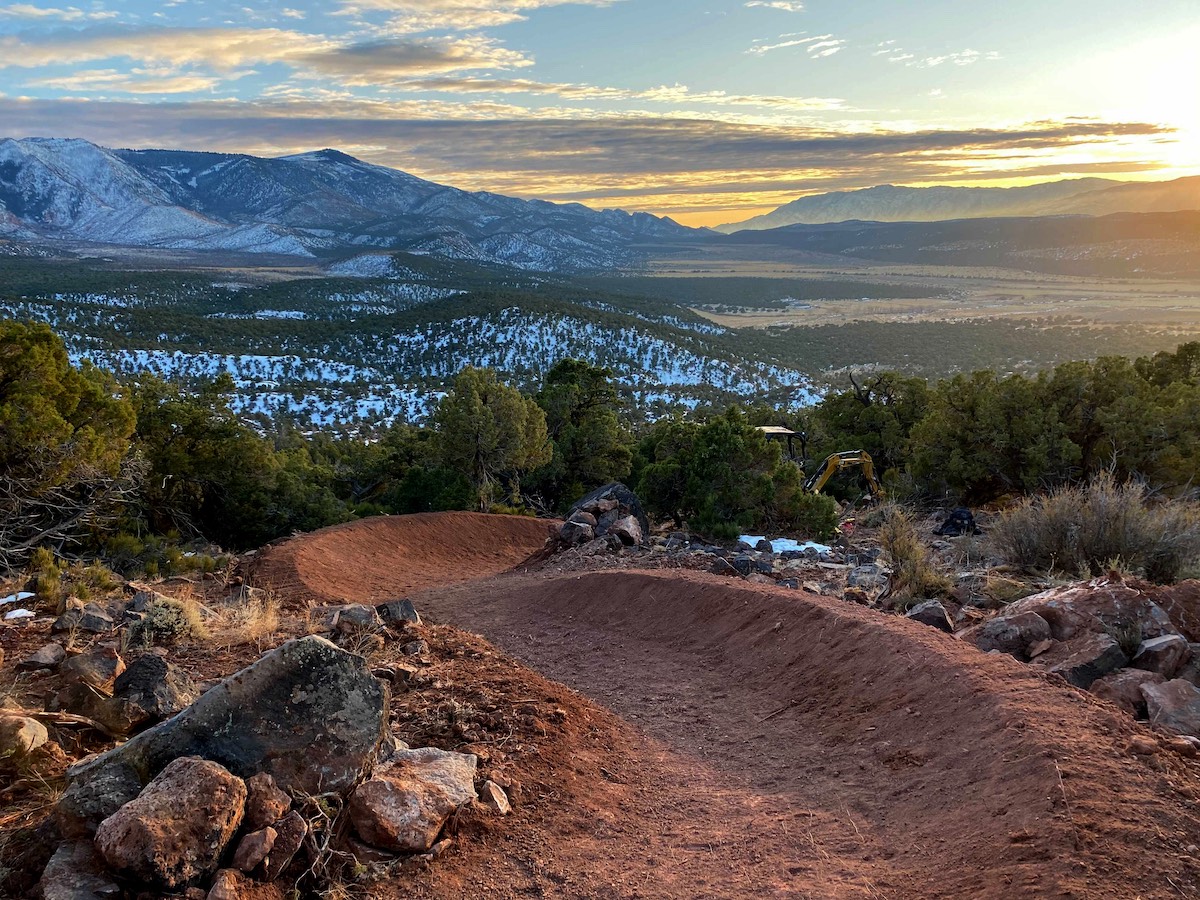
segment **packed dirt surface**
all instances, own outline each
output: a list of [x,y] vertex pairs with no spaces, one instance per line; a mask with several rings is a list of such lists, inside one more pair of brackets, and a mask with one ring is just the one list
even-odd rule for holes
[[544,546],[551,522],[524,517],[455,512],[376,517],[324,529],[262,549],[249,567],[250,578],[256,586],[273,591],[288,607],[334,603],[379,603],[402,597],[416,590],[484,577],[512,569]]
[[[534,802],[518,804],[512,818],[469,834],[455,852],[375,890],[379,897],[840,898],[1168,898],[1200,894],[1200,765],[1167,749],[1115,707],[1003,656],[987,655],[931,628],[839,601],[687,571],[492,574],[544,537],[544,522],[446,515],[360,523],[319,532],[270,551],[266,572],[292,573],[275,587],[321,599],[394,597],[406,589],[427,620],[476,631],[539,673],[536,677],[480,648],[453,651],[466,669],[431,681],[432,699],[491,685],[488,703],[499,710],[548,703],[563,727],[494,737],[489,745],[515,753],[513,776],[536,785]],[[565,684],[583,696],[563,691],[540,676]]]

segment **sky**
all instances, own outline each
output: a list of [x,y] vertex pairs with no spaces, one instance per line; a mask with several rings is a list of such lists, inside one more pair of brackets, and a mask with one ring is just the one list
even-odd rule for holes
[[740,221],[803,195],[882,184],[1009,186],[1079,176],[1158,181],[1200,172],[1200,0],[953,0],[285,0],[247,5],[219,0],[93,0],[80,4],[0,1],[0,137],[76,136],[114,147],[166,147],[279,155],[329,147],[459,188],[665,214],[692,226]]

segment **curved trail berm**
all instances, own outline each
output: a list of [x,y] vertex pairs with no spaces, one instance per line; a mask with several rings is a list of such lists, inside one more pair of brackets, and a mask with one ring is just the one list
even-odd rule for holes
[[[1200,764],[1167,751],[1135,756],[1130,740],[1146,731],[1104,701],[1037,674],[1012,658],[985,654],[931,628],[834,600],[690,572],[613,570],[583,574],[509,573],[456,584],[434,583],[412,597],[426,618],[477,631],[520,661],[612,710],[622,721],[603,732],[607,712],[597,710],[592,731],[612,746],[608,758],[561,760],[563,792],[531,816],[517,816],[493,843],[464,850],[403,885],[403,895],[437,897],[794,898],[1158,898],[1200,896]],[[464,554],[490,546],[490,523],[478,522],[476,531],[456,545]],[[351,546],[356,527],[349,526],[338,537]],[[436,549],[403,544],[419,557]],[[408,561],[392,558],[379,563],[401,569]]]
[[457,512],[375,517],[326,528],[266,548],[251,569],[255,585],[273,590],[290,605],[348,603],[380,603],[400,598],[418,589],[470,580],[508,571],[544,546],[551,522],[527,517]]

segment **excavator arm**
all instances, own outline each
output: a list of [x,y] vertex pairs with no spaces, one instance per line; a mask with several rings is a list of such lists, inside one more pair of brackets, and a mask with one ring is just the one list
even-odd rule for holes
[[814,493],[820,493],[833,476],[847,468],[860,467],[872,497],[878,499],[883,497],[883,490],[875,476],[873,458],[866,451],[858,450],[831,454],[823,461],[813,475],[806,479],[804,486],[807,491]]

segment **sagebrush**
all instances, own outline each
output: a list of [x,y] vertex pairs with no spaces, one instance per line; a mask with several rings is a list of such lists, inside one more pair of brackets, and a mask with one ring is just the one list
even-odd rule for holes
[[1009,563],[1029,569],[1075,576],[1096,576],[1115,567],[1159,583],[1173,583],[1200,558],[1200,505],[1193,502],[1159,500],[1144,485],[1132,481],[1120,482],[1107,472],[1082,485],[1059,488],[1041,496],[1027,499],[1003,515],[990,533],[994,547]]

